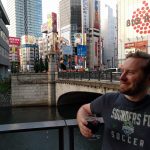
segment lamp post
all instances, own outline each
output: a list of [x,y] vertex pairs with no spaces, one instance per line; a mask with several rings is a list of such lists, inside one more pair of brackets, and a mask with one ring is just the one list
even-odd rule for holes
[[115,46],[115,42],[113,43],[114,45],[114,55],[113,53],[114,57],[114,69],[116,66],[116,59]]

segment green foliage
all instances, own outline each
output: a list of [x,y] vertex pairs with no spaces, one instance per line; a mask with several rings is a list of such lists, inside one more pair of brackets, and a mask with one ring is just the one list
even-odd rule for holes
[[11,62],[11,71],[12,73],[16,73],[19,72],[19,63],[17,62]]
[[45,63],[45,71],[48,72],[48,56],[46,54]]
[[43,60],[44,59],[40,58],[39,65],[39,71],[42,72],[43,72],[45,68],[44,65]]
[[7,79],[1,80],[0,81],[0,93],[4,93],[8,91],[10,88],[11,90],[11,81],[8,77]]
[[39,62],[37,58],[34,63],[34,69],[37,74],[39,71]]
[[40,60],[36,59],[34,65],[34,69],[36,73],[45,71],[48,72],[48,56],[47,55],[45,59],[43,63],[43,59],[42,58],[38,59]]

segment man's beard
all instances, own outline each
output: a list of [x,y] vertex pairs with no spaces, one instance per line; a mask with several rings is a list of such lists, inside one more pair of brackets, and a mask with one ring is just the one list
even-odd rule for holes
[[120,92],[129,96],[133,96],[139,94],[137,93],[141,93],[147,89],[146,80],[144,77],[140,80],[140,79],[136,82],[134,83],[132,87],[126,90],[120,88],[119,90]]

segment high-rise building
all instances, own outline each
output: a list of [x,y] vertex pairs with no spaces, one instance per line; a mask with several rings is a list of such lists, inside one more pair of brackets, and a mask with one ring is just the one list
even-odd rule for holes
[[101,1],[100,5],[101,9],[101,36],[103,40],[103,49],[102,53],[103,55],[102,60],[104,61],[102,61],[104,65],[106,68],[115,67],[117,66],[117,53],[116,46],[117,42],[116,41],[116,36],[114,35],[117,35],[115,27],[116,27],[115,21],[116,19],[113,14],[114,14],[113,10],[108,4],[107,5],[105,1]]
[[9,19],[5,10],[1,2],[1,0],[0,1],[0,79],[6,77],[7,77],[8,73],[9,63],[9,46],[8,39],[9,33],[7,27],[6,29],[6,25],[9,25],[10,23]]
[[60,18],[60,23],[59,21],[60,29],[60,36],[68,40],[69,45],[73,45],[75,41],[74,37],[74,33],[80,33],[81,31],[81,0],[61,0],[59,4]]
[[[63,42],[61,43],[65,43],[65,47],[64,47],[60,50],[60,54],[62,52],[64,60],[64,64],[70,69],[74,63],[74,59],[77,55],[71,55],[73,54],[72,51],[76,52],[75,51],[76,46],[75,41],[76,41],[75,37],[75,34],[80,35],[81,35],[82,30],[81,25],[81,0],[61,0],[59,3],[59,13],[60,11],[59,18],[59,22],[60,36]],[[76,62],[77,65],[77,60]],[[76,60],[78,59],[75,59]]]
[[42,0],[7,0],[7,4],[8,16],[10,20],[10,26],[8,27],[9,31],[9,35],[15,37],[20,37],[24,35],[31,35],[37,37],[41,37],[42,35],[41,31],[42,17]]
[[88,28],[89,34],[89,43],[88,41],[89,48],[88,53],[89,67],[93,69],[100,69],[101,67],[101,51],[100,34],[100,29],[101,31],[100,22],[100,1],[98,0],[88,0],[89,2],[89,30]]
[[[100,7],[99,0],[61,0],[59,4],[60,12],[60,23],[59,21],[60,29],[60,36],[65,39],[66,39],[66,43],[74,48],[75,60],[75,64],[80,66],[91,68],[91,69],[98,68],[101,66],[101,58],[100,37]],[[77,53],[76,51],[77,48]]]

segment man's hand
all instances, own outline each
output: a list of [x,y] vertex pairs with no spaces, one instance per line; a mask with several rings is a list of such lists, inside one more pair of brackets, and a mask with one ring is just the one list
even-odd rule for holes
[[77,117],[77,121],[81,134],[87,138],[90,138],[92,135],[92,131],[88,128],[87,127],[88,122],[87,122],[85,118],[90,115],[92,114],[90,108],[90,104],[86,104],[82,106],[81,106],[79,110],[78,109]]

